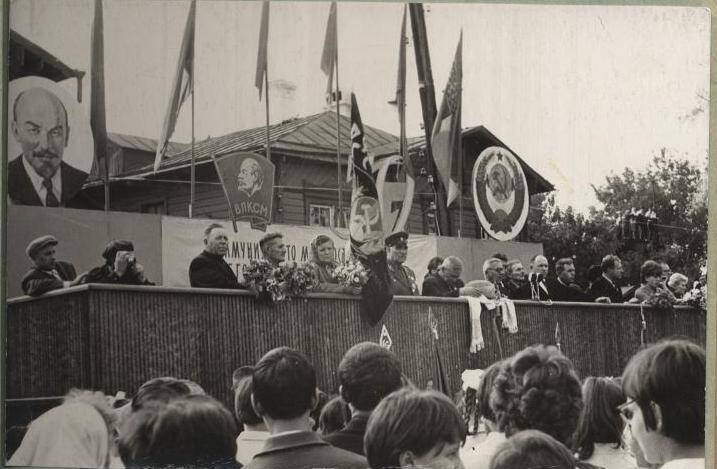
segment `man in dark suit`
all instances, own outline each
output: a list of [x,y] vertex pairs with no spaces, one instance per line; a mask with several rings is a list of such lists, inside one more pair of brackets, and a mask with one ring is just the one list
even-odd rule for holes
[[22,154],[8,163],[8,194],[11,201],[17,204],[53,207],[66,206],[82,186],[88,174],[62,161],[63,155],[69,139],[70,130],[64,105],[54,94],[42,88],[32,88],[19,94],[13,105],[12,134],[22,149]]
[[422,296],[450,297],[469,296],[480,296],[480,292],[475,287],[465,287],[463,282],[460,277],[463,269],[463,263],[461,259],[455,256],[449,256],[444,259],[436,275],[430,275],[424,278]]
[[605,302],[616,303],[621,303],[624,301],[620,287],[618,285],[623,274],[623,268],[622,263],[619,257],[614,255],[606,255],[601,262],[601,268],[602,274],[591,285],[588,295],[596,301]]
[[225,262],[224,257],[228,251],[228,236],[226,231],[223,226],[217,223],[212,223],[204,230],[204,240],[205,250],[192,260],[189,269],[190,284],[192,287],[209,288],[236,289],[241,288],[236,275],[230,266]]
[[336,448],[324,441],[313,430],[308,416],[317,403],[316,376],[314,368],[302,353],[287,347],[280,347],[272,350],[263,356],[256,365],[252,377],[252,403],[255,411],[264,421],[271,435],[266,441],[262,449],[245,467],[249,469],[288,469],[311,468],[364,469],[369,466],[365,458],[351,452]]
[[84,274],[79,277],[76,274],[75,267],[69,262],[55,260],[55,247],[59,242],[53,235],[45,235],[30,242],[26,249],[26,253],[35,266],[22,278],[22,290],[26,295],[35,296],[54,290],[65,288],[79,284],[83,278]]
[[350,406],[352,418],[343,429],[325,436],[324,440],[334,446],[364,456],[364,437],[367,423],[372,411],[384,397],[401,387],[401,368],[399,360],[393,353],[377,344],[369,342],[362,342],[349,349],[344,356],[339,366],[338,371],[340,384],[339,391],[342,398]]
[[562,258],[557,261],[555,267],[556,277],[547,280],[546,284],[550,297],[553,301],[576,302],[592,302],[591,298],[575,283],[575,267],[572,258]]

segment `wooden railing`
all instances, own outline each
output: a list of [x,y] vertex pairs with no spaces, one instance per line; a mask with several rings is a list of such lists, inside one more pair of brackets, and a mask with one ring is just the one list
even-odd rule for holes
[[407,376],[420,387],[433,378],[435,355],[428,311],[437,319],[439,339],[436,344],[447,372],[449,387],[455,392],[461,387],[460,374],[466,368],[483,368],[501,358],[500,348],[506,357],[533,343],[555,344],[558,324],[562,351],[573,361],[581,377],[592,375],[619,375],[629,357],[639,349],[642,340],[647,343],[672,335],[686,336],[705,346],[706,318],[703,312],[679,306],[672,312],[631,305],[515,302],[519,331],[513,335],[492,325],[493,313],[483,312],[481,319],[485,348],[477,354],[469,353],[470,329],[469,309],[466,300],[423,297],[397,297],[382,320],[372,327],[362,320],[357,298],[319,293],[273,306],[260,303],[249,292],[205,289],[84,285],[34,298],[22,297],[7,301],[7,335],[6,398],[13,399],[61,396],[71,387],[102,390],[113,395],[118,389],[132,393],[147,379],[160,376],[184,377],[200,383],[209,393],[230,405],[231,373],[237,366],[254,363],[269,349],[284,345],[303,351],[315,365],[320,388],[332,394],[338,390],[337,367],[346,349],[360,341],[378,341],[384,324]]

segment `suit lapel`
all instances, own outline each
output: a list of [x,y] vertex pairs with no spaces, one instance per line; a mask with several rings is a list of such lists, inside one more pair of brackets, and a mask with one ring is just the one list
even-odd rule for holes
[[17,173],[16,175],[18,179],[15,183],[17,190],[18,199],[16,202],[26,205],[37,205],[42,206],[44,205],[36,191],[33,184],[26,171],[22,159],[23,155],[22,154],[14,160]]

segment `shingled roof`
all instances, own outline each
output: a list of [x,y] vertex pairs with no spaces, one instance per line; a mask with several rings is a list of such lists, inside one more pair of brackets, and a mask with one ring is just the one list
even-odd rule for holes
[[[300,118],[293,119],[277,124],[271,125],[269,129],[271,150],[290,155],[328,162],[336,162],[336,146],[337,124],[336,113],[331,110],[322,113]],[[257,151],[264,152],[266,144],[266,127],[262,126],[257,128],[242,130],[221,136],[195,142],[195,165],[210,163],[212,153],[216,156],[237,151]],[[368,150],[397,142],[399,138],[389,133],[364,124],[365,144]],[[191,147],[187,147],[185,150],[165,158],[161,163],[158,172],[167,172],[186,167],[191,164]],[[340,149],[343,158],[347,158],[350,150],[350,117],[340,115],[341,138]],[[153,173],[153,166],[149,165],[131,172],[136,176],[148,176]]]

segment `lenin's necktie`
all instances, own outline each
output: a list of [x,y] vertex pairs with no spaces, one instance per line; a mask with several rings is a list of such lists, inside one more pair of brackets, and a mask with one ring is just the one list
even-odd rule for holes
[[52,180],[48,178],[43,180],[43,185],[46,189],[47,193],[45,207],[59,207],[59,202],[55,195],[53,191],[53,185]]

